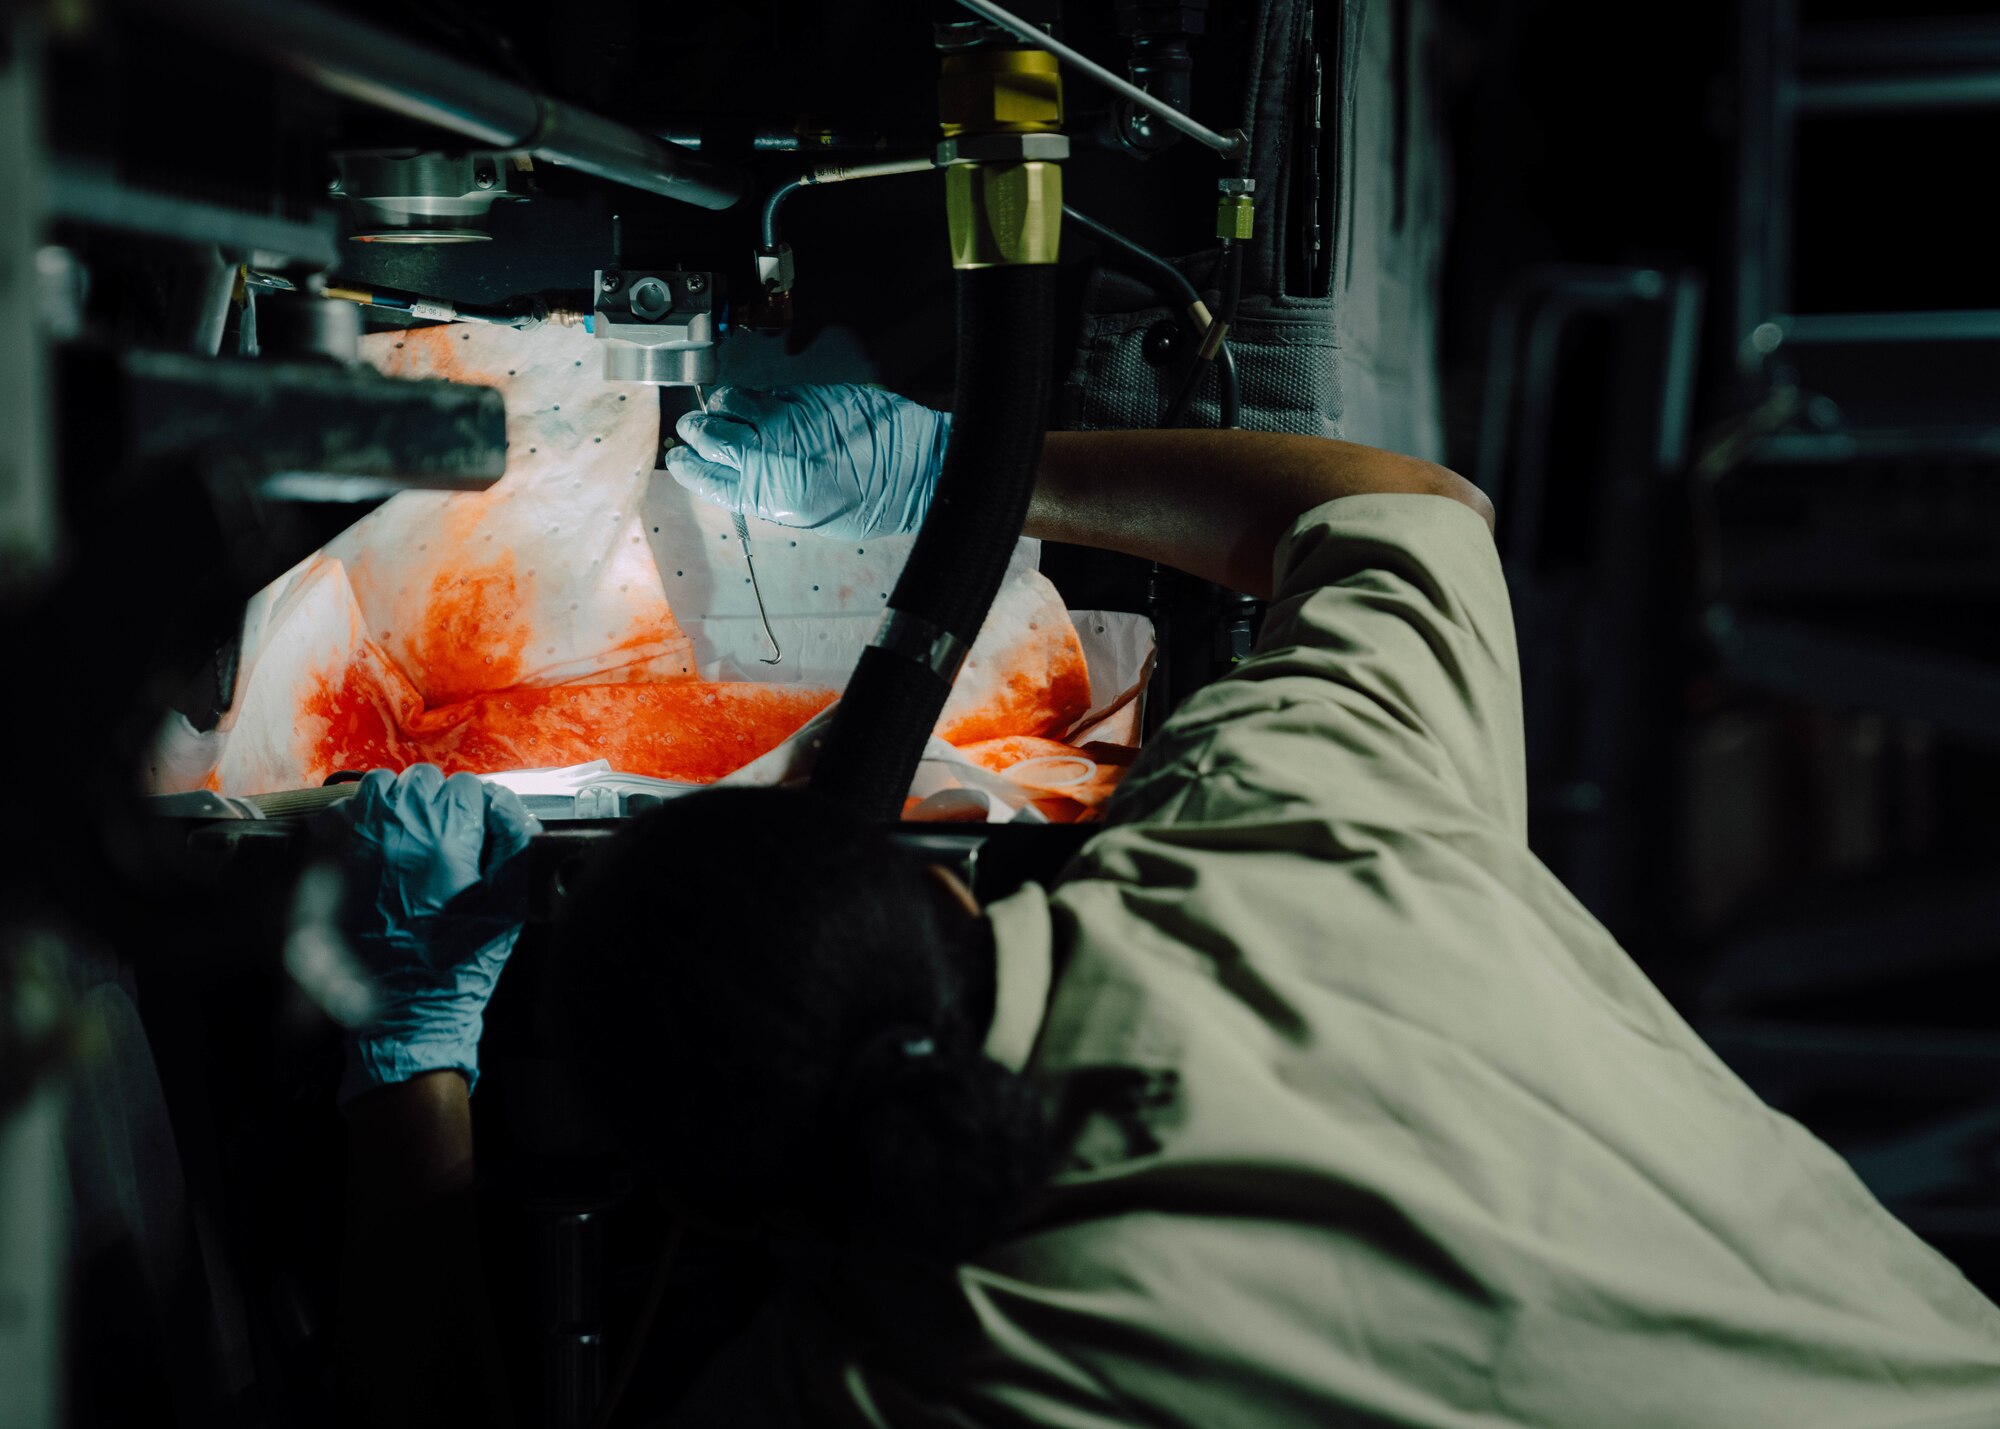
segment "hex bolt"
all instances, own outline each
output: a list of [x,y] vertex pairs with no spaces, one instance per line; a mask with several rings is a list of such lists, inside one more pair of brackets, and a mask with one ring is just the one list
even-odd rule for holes
[[666,282],[656,276],[648,276],[635,281],[628,295],[628,304],[633,317],[646,322],[657,322],[672,309],[674,301],[673,292]]

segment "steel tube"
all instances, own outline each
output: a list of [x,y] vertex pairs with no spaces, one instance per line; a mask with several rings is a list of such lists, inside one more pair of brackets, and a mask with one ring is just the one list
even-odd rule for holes
[[546,96],[456,58],[303,0],[141,0],[145,7],[349,99],[442,129],[490,148],[527,151],[538,158],[617,183],[711,209],[729,208],[744,195],[747,180],[739,170],[703,159],[629,127]]
[[2000,70],[1991,68],[1959,73],[1912,76],[1818,77],[1807,79],[1795,89],[1798,110],[1805,115],[1848,115],[1894,112],[1928,113],[1971,108],[1990,108],[2000,103]]
[[761,211],[760,234],[762,246],[767,250],[775,249],[779,241],[778,219],[780,211],[790,195],[800,188],[870,178],[929,171],[937,166],[934,157],[927,155],[857,164],[819,166],[781,184],[767,198]]
[[1025,42],[1055,55],[1059,60],[1191,138],[1226,157],[1239,157],[1248,142],[1241,133],[1220,134],[1195,120],[1122,77],[989,0],[958,0],[959,4]]

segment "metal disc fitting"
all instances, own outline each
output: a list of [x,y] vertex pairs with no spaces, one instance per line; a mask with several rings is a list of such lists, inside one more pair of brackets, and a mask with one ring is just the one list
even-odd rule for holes
[[1070,143],[1067,136],[1059,133],[964,135],[945,139],[937,145],[936,162],[939,167],[968,163],[995,162],[1062,162],[1070,157]]

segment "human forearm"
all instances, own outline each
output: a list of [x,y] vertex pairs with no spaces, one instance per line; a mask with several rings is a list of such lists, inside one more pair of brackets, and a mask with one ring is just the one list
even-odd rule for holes
[[1458,500],[1492,523],[1492,508],[1476,486],[1432,463],[1349,443],[1292,434],[1180,430],[1049,434],[1027,525],[1028,535],[1117,551],[1157,561],[1261,598],[1270,597],[1272,555],[1286,528],[1304,511],[1338,497],[1375,493],[1428,494]]
[[374,980],[375,1015],[350,1036],[341,1096],[349,1128],[349,1183],[338,1345],[342,1421],[370,1425],[494,1424],[507,1417],[481,1272],[473,1190],[473,1147],[469,1097],[488,998],[520,933],[527,906],[523,854],[535,825],[515,794],[477,778],[420,765],[401,774],[372,770],[329,820],[346,827],[344,866],[351,894],[342,925],[350,947]]
[[356,1098],[349,1106],[349,1240],[367,1237],[383,1221],[393,1219],[410,1208],[467,1190],[472,1186],[474,1166],[468,1088],[464,1075],[454,1071],[427,1073]]
[[[1049,434],[1027,523],[1027,534],[1154,559],[1252,595],[1268,597],[1274,548],[1288,526],[1305,511],[1338,497],[1373,493],[1424,494],[1456,499],[1492,523],[1491,507],[1474,486],[1433,463],[1329,439],[1277,433],[1171,430]],[[668,467],[674,479],[710,503],[844,541],[917,530],[942,472],[951,418],[893,394],[849,385],[760,390],[718,388],[706,410],[682,416]]]
[[474,1206],[472,1133],[466,1081],[457,1071],[427,1073],[358,1097],[350,1104],[348,1219],[338,1340],[342,1421],[372,1426],[506,1423],[508,1416],[480,1263]]

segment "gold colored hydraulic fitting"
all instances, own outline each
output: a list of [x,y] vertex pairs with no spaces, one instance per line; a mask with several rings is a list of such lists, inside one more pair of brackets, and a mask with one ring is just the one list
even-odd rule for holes
[[937,160],[945,169],[947,209],[953,266],[962,269],[1056,263],[1058,255],[1062,198],[1060,159],[1067,157],[1067,140],[1061,135],[1062,99],[1060,74],[1054,57],[1041,50],[987,47],[945,54],[940,84],[940,120],[944,137]]
[[1062,200],[1060,165],[1052,162],[1033,161],[1004,163],[962,163],[945,169],[946,197],[953,267],[963,269],[1056,263],[1058,257]]
[[1219,181],[1216,236],[1222,239],[1246,241],[1255,237],[1255,180],[1231,178]]
[[1063,116],[1061,79],[1056,57],[1040,49],[992,47],[949,53],[943,57],[939,94],[940,128],[947,139],[966,134],[1051,133],[1060,131]]

